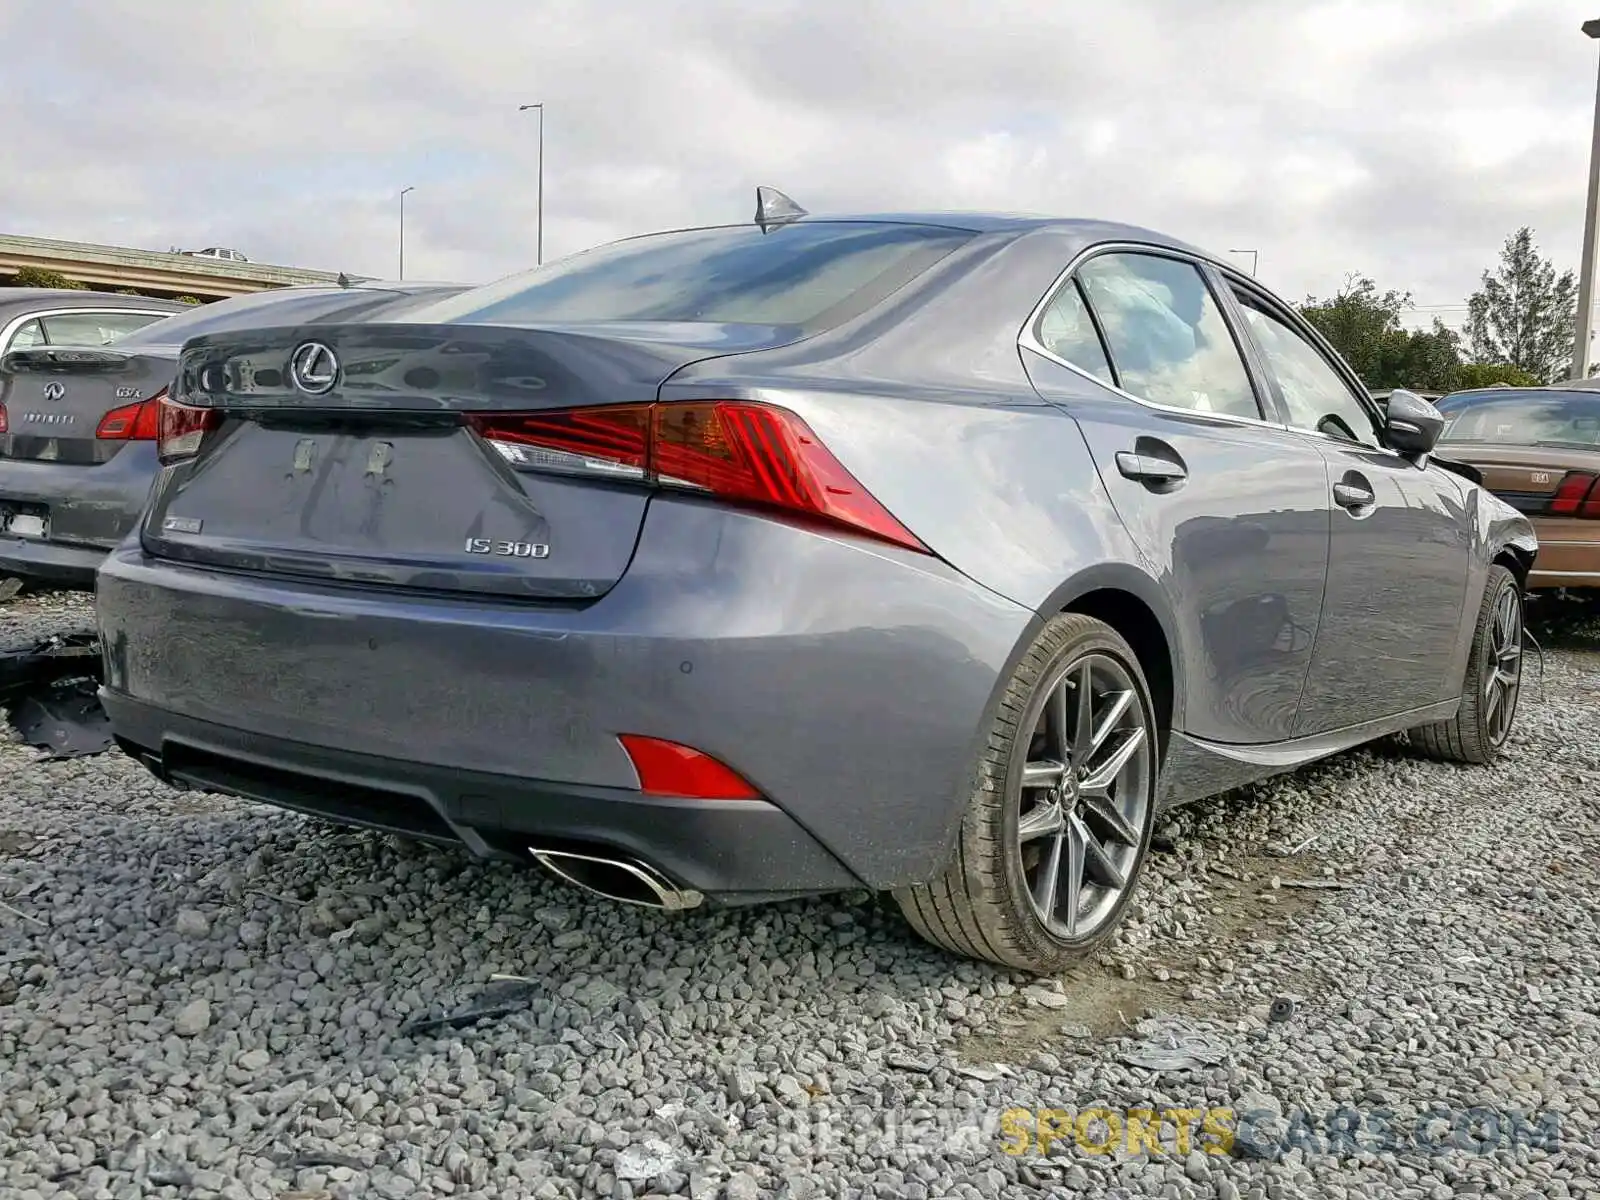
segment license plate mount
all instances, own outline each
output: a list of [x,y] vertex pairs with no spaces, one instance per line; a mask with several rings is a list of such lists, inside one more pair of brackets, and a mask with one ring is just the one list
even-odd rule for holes
[[41,540],[48,537],[48,518],[42,515],[26,513],[10,513],[0,524],[0,531],[15,537]]

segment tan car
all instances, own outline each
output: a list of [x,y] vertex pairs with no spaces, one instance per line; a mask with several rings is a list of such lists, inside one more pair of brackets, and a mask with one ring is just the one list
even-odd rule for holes
[[1436,452],[1442,457],[1466,463],[1481,471],[1485,487],[1531,518],[1539,541],[1539,551],[1528,584],[1530,589],[1600,589],[1600,389],[1576,385],[1535,388],[1499,388],[1453,393],[1436,402],[1447,422]]

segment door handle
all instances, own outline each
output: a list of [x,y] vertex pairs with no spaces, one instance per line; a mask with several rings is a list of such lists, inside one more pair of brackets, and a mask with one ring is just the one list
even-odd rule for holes
[[1127,479],[1146,482],[1174,482],[1186,479],[1188,473],[1183,465],[1162,458],[1125,451],[1118,451],[1115,457],[1118,470]]
[[1370,489],[1354,484],[1340,482],[1333,486],[1334,501],[1340,506],[1347,509],[1363,508],[1372,505],[1375,501],[1375,495]]

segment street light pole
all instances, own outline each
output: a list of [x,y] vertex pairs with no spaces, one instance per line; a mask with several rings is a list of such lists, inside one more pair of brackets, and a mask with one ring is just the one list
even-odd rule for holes
[[538,157],[536,192],[537,218],[536,265],[542,265],[542,234],[543,228],[542,203],[543,146],[544,107],[542,103],[520,105],[519,111],[538,110]]
[[1257,274],[1258,256],[1258,251],[1253,249],[1235,249],[1228,252],[1234,254],[1249,254],[1252,258],[1252,265],[1250,269],[1250,273],[1254,278]]
[[404,281],[405,241],[405,197],[408,192],[415,190],[413,186],[408,186],[399,193],[399,268],[398,279]]
[[[1586,210],[1584,240],[1581,261],[1578,302],[1575,320],[1574,345],[1570,377],[1575,380],[1584,377],[1588,371],[1594,295],[1597,208],[1600,204],[1600,80],[1597,80],[1595,117],[1592,136]],[[1600,39],[1600,19],[1586,21],[1581,28],[1583,33],[1592,39]]]

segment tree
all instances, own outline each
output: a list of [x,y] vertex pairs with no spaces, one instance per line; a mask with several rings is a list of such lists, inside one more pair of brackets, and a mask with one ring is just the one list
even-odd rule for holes
[[1461,386],[1458,381],[1462,368],[1459,336],[1436,317],[1430,330],[1409,331],[1398,357],[1387,372],[1383,386],[1449,392]]
[[1323,300],[1308,296],[1301,306],[1301,314],[1319,330],[1370,388],[1390,386],[1385,378],[1385,359],[1394,357],[1399,349],[1399,338],[1404,335],[1399,315],[1412,304],[1410,294],[1391,291],[1380,294],[1374,280],[1358,273],[1350,273],[1336,296]]
[[1538,253],[1530,227],[1523,227],[1505,241],[1496,272],[1483,271],[1480,289],[1469,298],[1466,334],[1473,359],[1481,363],[1510,365],[1534,377],[1540,383],[1554,382],[1565,376],[1572,355],[1577,282],[1571,269],[1558,276],[1552,262]]
[[25,266],[17,270],[12,279],[11,286],[20,287],[80,290],[87,290],[87,284],[74,280],[59,272],[47,269],[29,266]]
[[180,295],[173,298],[176,302],[189,305],[198,305],[202,303],[198,298],[191,295]]
[[1402,313],[1412,308],[1411,293],[1381,292],[1371,278],[1352,272],[1336,296],[1325,300],[1307,296],[1300,313],[1329,340],[1370,389],[1402,387],[1429,390],[1450,390],[1460,361],[1459,338],[1436,318],[1430,331],[1407,330],[1402,323]]
[[1500,384],[1522,387],[1537,386],[1542,382],[1529,373],[1516,367],[1505,364],[1468,363],[1459,365],[1451,391],[1491,387]]

